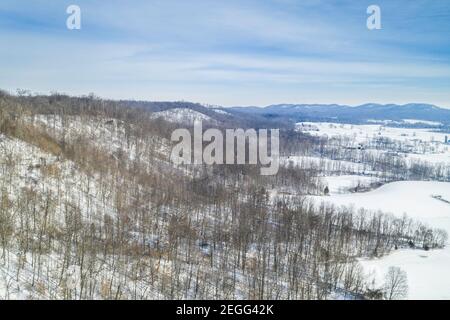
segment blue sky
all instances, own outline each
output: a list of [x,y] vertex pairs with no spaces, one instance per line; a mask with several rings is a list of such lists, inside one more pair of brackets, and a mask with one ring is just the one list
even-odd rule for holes
[[[337,103],[355,105],[369,102],[392,103],[424,102],[450,108],[450,1],[420,0],[339,0],[207,0],[132,0],[128,1],[60,0],[1,0],[0,5],[0,88],[12,91],[21,88],[40,93],[59,92],[80,95],[92,92],[100,96],[117,99],[183,100],[228,106],[241,105],[267,105],[275,103]],[[82,29],[70,31],[66,27],[66,9],[71,3],[81,7]],[[366,26],[367,8],[371,3],[381,7],[382,30],[369,31]]]

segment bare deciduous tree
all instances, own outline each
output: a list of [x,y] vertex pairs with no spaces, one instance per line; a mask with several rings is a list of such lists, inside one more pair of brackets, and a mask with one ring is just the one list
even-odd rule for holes
[[397,300],[406,298],[408,294],[408,284],[407,275],[405,271],[398,267],[389,267],[388,272],[386,273],[384,286],[385,298],[389,300]]

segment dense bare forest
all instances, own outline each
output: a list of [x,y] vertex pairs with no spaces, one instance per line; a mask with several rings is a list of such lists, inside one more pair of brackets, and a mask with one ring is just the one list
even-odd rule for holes
[[[240,118],[207,111],[220,129],[239,127],[277,127],[281,129],[281,153],[287,161],[275,176],[260,176],[257,166],[243,165],[200,166],[196,165],[175,166],[170,161],[170,134],[178,125],[154,116],[155,112],[175,107],[201,110],[201,106],[185,103],[148,103],[103,100],[93,96],[73,97],[57,94],[48,96],[30,95],[24,92],[15,96],[2,92],[0,96],[0,242],[1,298],[70,299],[328,299],[338,296],[354,299],[397,298],[401,296],[391,284],[391,290],[375,287],[364,277],[357,257],[381,256],[401,247],[439,248],[445,245],[448,236],[445,231],[428,227],[405,216],[401,218],[385,213],[342,207],[312,201],[307,195],[323,195],[326,191],[319,178],[323,174],[342,174],[356,169],[334,162],[326,164],[289,163],[289,156],[318,154],[329,159],[358,163],[358,173],[372,174],[386,181],[409,179],[450,181],[449,167],[430,166],[420,162],[409,165],[394,155],[369,154],[350,141],[344,139],[311,137],[295,130],[293,125],[256,117]],[[397,150],[402,147],[391,141],[380,139],[370,147]],[[393,269],[389,278],[393,284],[400,273]]]

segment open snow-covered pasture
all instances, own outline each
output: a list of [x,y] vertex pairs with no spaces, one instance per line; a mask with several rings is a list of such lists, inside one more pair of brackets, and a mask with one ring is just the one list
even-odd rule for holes
[[359,142],[365,142],[369,139],[379,137],[383,137],[404,142],[418,141],[427,142],[445,142],[445,135],[450,136],[450,135],[440,132],[435,132],[429,129],[404,128],[394,127],[390,127],[382,125],[359,125],[349,124],[327,123],[319,123],[305,122],[297,124],[297,127],[300,131],[303,128],[315,128],[307,130],[310,134],[318,136],[339,137],[345,136],[356,139]]
[[380,181],[380,179],[375,177],[368,176],[352,175],[343,175],[339,176],[332,176],[320,177],[321,181],[324,185],[328,187],[330,195],[337,194],[347,193],[351,190],[357,192],[361,189],[365,189],[370,187],[371,185]]
[[384,257],[375,259],[361,259],[360,262],[369,280],[373,279],[378,286],[384,282],[384,277],[390,266],[397,266],[407,272],[409,292],[408,299],[421,300],[433,299],[440,300],[446,300],[450,299],[450,279],[449,275],[450,265],[450,248],[447,247],[441,250],[433,250],[429,251],[409,249],[399,249]]
[[[405,181],[386,184],[375,190],[366,193],[346,194],[333,195],[328,197],[318,197],[321,199],[339,205],[352,205],[356,208],[365,208],[371,210],[379,210],[401,216],[405,213],[412,218],[428,224],[433,227],[445,229],[450,233],[450,204],[443,201],[444,199],[450,201],[450,183],[446,182],[412,181]],[[442,200],[436,199],[436,196],[441,196]]]
[[[391,151],[391,154],[396,151],[398,156],[404,157],[408,161],[418,161],[433,165],[445,165],[450,164],[450,143],[445,143],[445,141],[450,139],[450,135],[442,132],[436,132],[431,129],[426,129],[391,127],[378,124],[361,125],[330,123],[320,123],[305,122],[297,124],[297,130],[302,131],[314,136],[347,139],[360,146],[367,153],[371,153],[375,152],[381,154]],[[398,144],[397,150],[371,149],[374,141],[378,141],[381,138],[387,138]]]
[[[332,195],[327,197],[314,197],[315,199],[327,201],[337,205],[352,205],[356,208],[364,208],[372,210],[379,210],[400,216],[406,213],[409,217],[427,224],[432,227],[444,229],[450,233],[450,202],[450,183],[438,182],[407,181],[387,184],[373,191],[365,193],[345,194]],[[443,249],[438,249],[429,251],[408,249],[403,249],[395,251],[391,254],[378,259],[368,259],[361,260],[365,272],[379,283],[383,281],[384,276],[390,266],[398,266],[407,272],[409,288],[408,299],[450,299],[450,245]]]

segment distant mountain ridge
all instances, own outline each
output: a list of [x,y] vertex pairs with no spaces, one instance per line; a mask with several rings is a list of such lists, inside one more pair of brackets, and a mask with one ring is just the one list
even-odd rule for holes
[[442,123],[446,125],[450,125],[450,109],[441,108],[434,105],[428,104],[411,103],[402,105],[392,104],[381,104],[369,103],[353,107],[345,105],[331,104],[283,104],[271,105],[263,108],[255,107],[237,107],[226,109],[235,113],[248,114],[248,113],[261,115],[270,118],[285,118],[292,121],[328,121],[351,122],[366,122],[369,120],[384,120],[401,121],[405,119],[414,119],[426,121],[433,121]]
[[264,107],[252,106],[226,108],[218,106],[212,106],[186,102],[163,102],[121,101],[125,106],[138,107],[157,113],[170,110],[190,109],[206,116],[216,122],[232,124],[238,124],[242,126],[261,127],[269,126],[276,127],[282,127],[304,121],[318,122],[365,123],[389,121],[393,121],[392,125],[399,125],[416,126],[421,125],[403,121],[409,119],[440,123],[446,128],[450,128],[450,110],[430,104],[412,103],[402,105],[369,103],[356,106],[352,106],[336,104],[277,104]]

